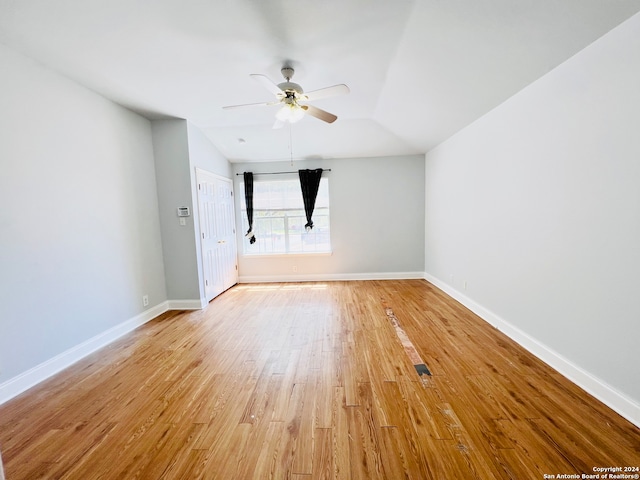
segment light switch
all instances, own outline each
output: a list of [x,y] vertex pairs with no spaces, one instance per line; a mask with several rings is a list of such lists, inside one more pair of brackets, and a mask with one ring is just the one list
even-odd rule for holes
[[185,226],[186,224],[186,219],[184,218],[179,218],[179,222],[181,226]]

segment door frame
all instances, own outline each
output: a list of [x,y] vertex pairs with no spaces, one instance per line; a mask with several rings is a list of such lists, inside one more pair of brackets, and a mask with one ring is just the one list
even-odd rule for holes
[[[198,267],[200,271],[200,281],[204,294],[206,303],[209,302],[219,294],[215,294],[212,298],[208,298],[207,293],[205,273],[205,265],[204,265],[206,253],[204,249],[205,245],[202,238],[203,232],[202,226],[200,189],[199,185],[203,175],[208,177],[212,177],[218,180],[229,184],[231,193],[231,206],[232,204],[231,220],[233,223],[233,238],[235,254],[234,262],[235,264],[235,278],[237,283],[239,276],[238,269],[238,249],[236,233],[237,229],[235,215],[235,203],[234,184],[233,179],[212,172],[199,167],[195,167],[196,204],[198,209],[198,237],[200,256],[200,261]],[[230,287],[224,286],[221,293]]]

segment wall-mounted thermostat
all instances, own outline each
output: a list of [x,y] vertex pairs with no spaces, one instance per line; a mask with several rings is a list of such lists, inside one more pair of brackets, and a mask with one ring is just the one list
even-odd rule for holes
[[190,215],[190,211],[189,207],[178,207],[177,209],[177,213],[178,217],[189,217]]

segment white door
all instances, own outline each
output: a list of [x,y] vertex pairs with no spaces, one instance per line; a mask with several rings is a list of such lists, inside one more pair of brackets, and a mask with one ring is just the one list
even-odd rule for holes
[[203,268],[204,286],[207,302],[238,282],[237,264],[233,186],[232,180],[224,178],[200,169],[196,169],[196,178],[198,186],[198,202]]

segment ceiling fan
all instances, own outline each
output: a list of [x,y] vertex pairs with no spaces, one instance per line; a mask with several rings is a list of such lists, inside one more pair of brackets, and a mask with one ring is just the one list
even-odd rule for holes
[[312,105],[307,104],[306,102],[337,95],[350,93],[348,86],[344,84],[339,84],[305,93],[300,85],[291,81],[295,71],[292,67],[286,66],[280,69],[285,81],[277,85],[265,75],[257,74],[249,75],[260,83],[269,91],[276,96],[276,101],[226,106],[222,108],[231,109],[258,106],[265,106],[282,105],[275,115],[276,120],[272,128],[281,128],[286,122],[295,123],[307,114],[331,124],[336,120],[337,116]]

